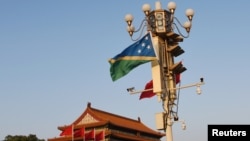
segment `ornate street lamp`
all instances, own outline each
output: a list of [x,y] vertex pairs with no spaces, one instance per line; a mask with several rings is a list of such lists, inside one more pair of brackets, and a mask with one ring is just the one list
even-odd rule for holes
[[[174,28],[176,28],[178,32],[182,37],[186,38],[190,35],[189,34],[191,27],[192,24],[191,24],[194,14],[194,13],[193,9],[187,9],[186,12],[186,16],[188,17],[188,21],[187,21],[182,25],[178,19],[174,16],[174,11],[175,13],[176,6],[175,2],[169,2],[168,5],[168,10],[163,9],[161,8],[161,4],[158,0],[155,5],[155,10],[151,11],[150,5],[148,4],[144,4],[142,7],[143,12],[144,12],[146,17],[145,18],[142,22],[141,26],[136,30],[135,31],[135,27],[132,24],[134,18],[133,17],[131,14],[127,14],[125,17],[125,21],[126,21],[128,25],[127,30],[130,36],[132,37],[135,32],[142,31],[144,30],[140,30],[146,26],[147,26],[148,31],[150,31],[153,33],[158,35],[165,34],[174,30]],[[179,29],[178,25],[186,29],[187,34],[186,36],[181,33]]]
[[[125,20],[128,26],[127,30],[132,40],[136,41],[140,39],[145,28],[146,28],[148,32],[151,32],[153,38],[153,42],[158,60],[152,62],[152,68],[153,88],[153,92],[157,94],[159,100],[163,102],[163,106],[164,112],[156,116],[161,118],[162,127],[156,127],[160,130],[165,130],[166,136],[167,141],[173,141],[172,130],[172,124],[177,121],[178,121],[178,117],[174,108],[177,104],[175,102],[178,97],[176,91],[185,88],[195,86],[197,87],[197,93],[201,93],[200,86],[204,84],[203,77],[199,83],[197,83],[183,87],[176,87],[176,75],[180,74],[186,70],[186,69],[181,62],[174,63],[174,57],[181,55],[185,51],[179,46],[179,42],[183,42],[183,38],[188,38],[192,25],[192,20],[195,12],[191,9],[186,9],[186,15],[188,19],[183,25],[174,15],[176,9],[176,5],[173,1],[168,3],[168,10],[162,9],[161,4],[158,0],[155,4],[155,10],[151,10],[150,5],[145,3],[142,7],[145,17],[142,21],[138,29],[134,29],[136,28],[132,25],[134,17],[130,14],[125,15]],[[141,31],[138,38],[134,39],[133,34]],[[185,29],[186,35],[182,34],[180,28]],[[137,93],[142,91],[131,91],[127,90],[132,93]]]

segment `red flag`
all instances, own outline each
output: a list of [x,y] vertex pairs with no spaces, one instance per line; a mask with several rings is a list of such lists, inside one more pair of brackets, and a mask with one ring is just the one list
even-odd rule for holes
[[[177,73],[179,74],[175,74],[175,80],[176,84],[180,83],[181,79],[181,73]],[[182,61],[181,62],[182,64]]]
[[95,137],[95,129],[92,130],[88,133],[85,135],[85,139],[87,140],[96,138]]
[[[153,94],[153,80],[151,80],[151,81],[147,83],[145,87],[144,92],[142,92],[139,99],[141,100],[141,99],[145,98],[149,98],[154,96],[155,94],[154,92]],[[152,89],[152,90],[148,90],[151,89]]]
[[180,79],[181,75],[179,72],[179,74],[175,74],[175,79],[177,85],[179,83],[181,78]]
[[60,133],[60,136],[67,136],[72,135],[73,130],[73,126],[71,125],[68,127]]
[[84,127],[79,129],[75,131],[74,132],[74,137],[84,137],[85,133],[85,128]]
[[[140,99],[146,98],[150,98],[156,95],[154,94],[156,93],[153,93],[153,80],[152,80],[148,82],[145,87],[144,92],[142,92],[139,99],[142,100]],[[175,77],[176,84],[178,84],[180,82],[180,78],[181,74],[176,74]],[[150,90],[151,88],[152,90]]]
[[95,136],[95,141],[100,141],[105,139],[105,136],[104,131],[102,131]]

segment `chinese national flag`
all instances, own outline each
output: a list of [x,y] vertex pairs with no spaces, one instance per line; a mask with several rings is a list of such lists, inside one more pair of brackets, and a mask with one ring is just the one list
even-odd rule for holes
[[85,133],[85,128],[84,127],[79,129],[75,131],[74,132],[74,137],[84,137]]
[[105,139],[105,138],[104,134],[105,135],[104,131],[102,131],[96,135],[95,140],[96,141],[100,141]]
[[86,134],[85,137],[86,140],[93,139],[95,138],[95,129],[93,129],[93,130]]
[[61,132],[60,136],[67,136],[72,135],[73,129],[72,130],[73,126],[71,124],[70,126],[65,129],[65,130]]
[[[156,95],[155,94],[154,92],[153,94],[153,90],[149,90],[149,89],[153,89],[153,80],[152,80],[148,82],[145,87],[144,92],[142,92],[139,99],[142,100],[140,99],[146,98],[150,98]],[[175,77],[176,84],[180,83],[180,75],[182,74],[176,74]]]
[[149,98],[154,96],[156,94],[152,92],[154,91],[152,90],[148,90],[148,92],[147,89],[152,89],[153,87],[153,80],[151,80],[151,81],[147,83],[144,90],[146,90],[146,91],[142,92],[139,99],[141,100],[141,99],[145,98]]
[[176,74],[175,77],[176,84],[178,84],[179,83],[181,78],[181,74]]

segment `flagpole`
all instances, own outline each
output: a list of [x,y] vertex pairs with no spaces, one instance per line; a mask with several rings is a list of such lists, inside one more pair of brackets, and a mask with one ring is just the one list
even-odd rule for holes
[[74,141],[74,124],[72,124],[72,141]]
[[95,141],[95,127],[94,129],[94,141]]
[[103,141],[105,141],[105,130],[103,130]]
[[83,128],[83,141],[85,141],[85,125]]

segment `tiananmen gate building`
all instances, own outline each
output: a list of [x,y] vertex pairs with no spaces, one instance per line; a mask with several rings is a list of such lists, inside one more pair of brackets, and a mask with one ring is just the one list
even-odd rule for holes
[[132,119],[111,113],[91,107],[91,103],[87,103],[87,107],[83,113],[71,124],[66,126],[59,126],[58,128],[61,132],[60,136],[53,138],[49,138],[48,141],[159,141],[165,134],[161,132],[156,131],[144,125],[140,120],[140,118],[137,120]]

